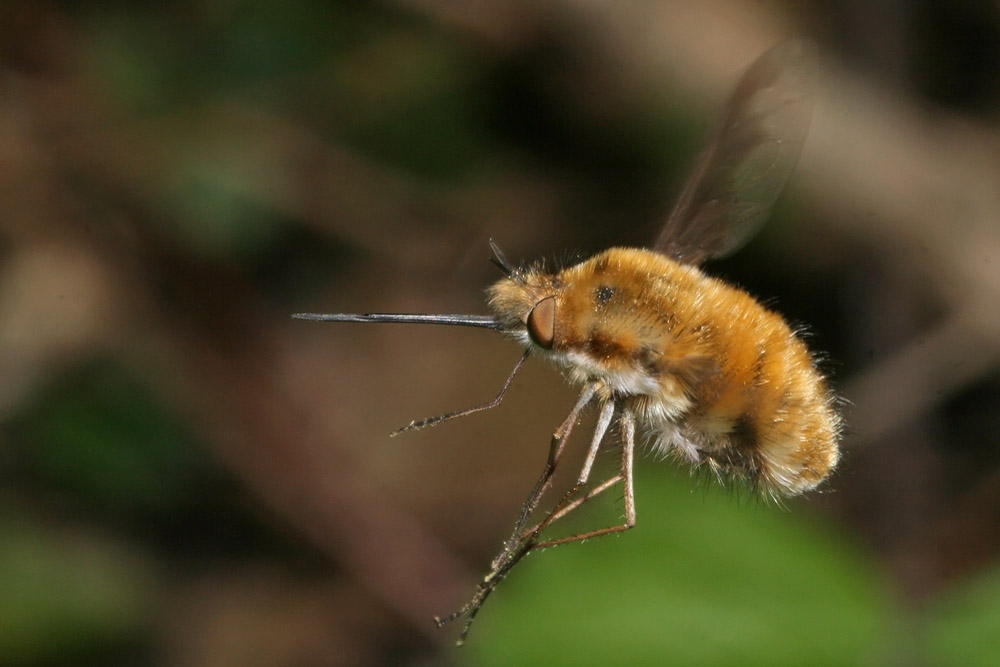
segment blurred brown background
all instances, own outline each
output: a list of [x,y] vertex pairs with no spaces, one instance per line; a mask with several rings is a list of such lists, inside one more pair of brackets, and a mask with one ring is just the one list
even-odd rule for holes
[[[1000,9],[996,2],[493,1],[92,3],[12,1],[0,9],[0,665],[253,665],[606,664],[609,654],[628,664],[993,664],[1000,644]],[[512,344],[486,331],[306,323],[288,318],[294,311],[484,312],[482,289],[499,276],[487,260],[492,236],[513,260],[583,256],[608,246],[650,242],[739,72],[764,50],[789,36],[809,36],[824,52],[822,94],[798,171],[766,230],[735,258],[708,266],[805,326],[843,398],[849,427],[842,467],[822,493],[775,508],[746,503],[647,456],[638,462],[638,528],[626,535],[531,556],[486,605],[464,650],[451,648],[458,627],[436,631],[429,618],[456,609],[471,595],[543,463],[549,435],[576,398],[555,370],[530,362],[501,408],[394,440],[387,433],[411,420],[492,398],[520,354]],[[612,524],[621,511],[620,498],[608,497],[580,525]]]

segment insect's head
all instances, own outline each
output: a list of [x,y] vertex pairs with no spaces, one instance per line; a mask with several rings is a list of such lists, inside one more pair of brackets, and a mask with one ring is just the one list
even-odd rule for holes
[[501,329],[517,338],[526,346],[531,345],[542,350],[551,350],[556,340],[558,293],[559,289],[557,274],[548,273],[539,266],[515,267],[510,264],[498,246],[491,239],[490,244],[494,254],[491,261],[507,275],[487,289],[488,303]]

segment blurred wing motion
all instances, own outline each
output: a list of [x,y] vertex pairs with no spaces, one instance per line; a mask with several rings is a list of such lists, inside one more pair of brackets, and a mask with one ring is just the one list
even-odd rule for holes
[[743,245],[759,228],[767,218],[797,161],[808,127],[811,114],[817,57],[814,46],[809,42],[791,41],[776,46],[759,58],[744,75],[722,115],[721,123],[708,147],[700,156],[693,172],[653,249],[687,264],[699,264],[707,259],[727,256]]

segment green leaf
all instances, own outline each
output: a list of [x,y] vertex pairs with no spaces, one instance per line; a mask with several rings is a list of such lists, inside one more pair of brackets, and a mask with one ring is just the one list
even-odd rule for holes
[[0,664],[42,664],[53,659],[53,664],[73,664],[75,656],[98,653],[102,648],[134,641],[144,630],[141,619],[148,618],[158,592],[148,565],[115,542],[60,526],[49,528],[14,517],[11,508],[0,508]]
[[[743,503],[718,488],[694,493],[695,482],[682,474],[655,474],[642,474],[636,484],[638,527],[627,533],[533,554],[505,581],[480,615],[467,646],[479,665],[538,664],[606,665],[610,655],[616,664],[641,665],[687,664],[710,665],[856,665],[873,655],[889,619],[890,605],[871,559],[831,527],[820,524],[801,501],[788,510]],[[579,530],[598,526],[579,522]]]
[[948,593],[927,613],[925,635],[927,639],[927,649],[935,665],[952,665],[965,667],[990,666],[996,665],[1000,651],[1000,569],[995,568],[961,583]]

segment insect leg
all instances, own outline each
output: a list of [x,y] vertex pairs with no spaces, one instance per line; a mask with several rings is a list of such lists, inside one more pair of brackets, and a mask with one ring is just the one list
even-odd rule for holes
[[[459,610],[445,617],[435,617],[435,623],[440,627],[463,616],[468,617],[457,642],[460,646],[464,642],[473,621],[479,610],[496,587],[522,558],[530,552],[534,545],[534,539],[544,526],[539,525],[529,536],[521,535],[532,512],[536,509],[542,495],[549,485],[570,434],[581,412],[592,399],[599,385],[594,383],[586,386],[567,417],[552,435],[548,457],[542,473],[524,504],[512,534],[501,552],[492,562],[490,572],[479,585],[473,598]],[[585,466],[588,470],[613,413],[613,404],[609,403],[612,409],[604,408],[591,448],[592,452],[588,457],[590,464]]]
[[[584,495],[574,500],[560,509],[559,511],[553,512],[551,517],[545,520],[549,526],[570,513],[581,505],[607,490],[623,480],[624,478],[622,474],[618,474],[590,490]],[[522,535],[522,539],[526,539],[531,534],[541,530],[540,523],[524,531]]]
[[493,561],[493,569],[497,568],[499,561],[507,554],[512,553],[517,546],[523,539],[522,534],[529,518],[536,508],[544,492],[550,483],[556,467],[572,430],[578,419],[580,413],[592,399],[598,388],[598,384],[590,384],[585,387],[578,400],[565,420],[552,435],[547,461],[542,473],[522,507],[513,531],[510,537],[506,542],[503,552]]
[[[589,452],[576,484],[548,517],[522,536],[518,533],[514,548],[507,549],[495,560],[491,571],[480,585],[471,601],[460,610],[444,618],[435,618],[438,627],[465,615],[466,621],[457,643],[462,645],[478,612],[493,591],[521,559],[533,550],[626,530],[635,525],[634,496],[632,490],[632,475],[634,444],[634,418],[630,411],[623,411],[621,419],[623,438],[622,468],[620,474],[596,487],[581,498],[573,500],[574,496],[587,481],[597,452],[614,414],[615,406],[610,400],[602,408]],[[574,536],[537,543],[537,536],[554,521],[564,516],[590,498],[609,488],[620,480],[625,480],[626,523],[620,526],[605,528]]]
[[575,507],[582,503],[582,499],[574,499],[581,489],[587,482],[601,444],[614,415],[615,403],[611,401],[607,401],[602,405],[601,412],[596,425],[591,445],[576,482],[551,511],[549,515],[519,539],[533,543],[541,532],[545,530],[553,522],[570,511],[568,507]]
[[624,480],[625,522],[620,525],[603,528],[572,536],[535,543],[530,543],[529,550],[546,548],[576,541],[580,541],[608,534],[627,531],[636,525],[636,516],[633,484],[634,438],[635,427],[633,413],[624,409],[619,420],[622,428],[623,445],[620,474],[596,487],[589,493],[553,513],[543,524],[547,525],[564,516],[590,498],[605,490],[620,480]]
[[434,620],[438,628],[465,615],[466,621],[456,643],[459,646],[463,645],[469,632],[476,615],[490,595],[518,562],[532,550],[533,546],[532,542],[524,542],[505,560],[496,568],[492,569],[490,573],[479,586],[473,598],[459,610],[445,617],[435,617]]
[[[587,482],[601,444],[614,415],[615,405],[612,401],[607,401],[602,407],[594,432],[591,445],[577,481],[574,485],[564,496],[546,518],[529,531],[522,533],[524,524],[551,478],[554,467],[553,457],[557,460],[563,449],[564,436],[558,447],[553,447],[554,456],[550,456],[551,466],[547,466],[548,475],[543,475],[536,487],[536,491],[525,505],[515,531],[505,548],[492,563],[491,572],[481,585],[468,610],[469,616],[463,636],[468,630],[472,619],[492,591],[515,565],[527,554],[538,546],[537,538],[551,523],[569,511],[563,508],[573,503],[573,499]],[[569,417],[573,417],[578,408],[582,408],[590,398],[586,389]],[[564,421],[563,426],[573,422]]]
[[530,354],[530,351],[526,351],[517,363],[502,387],[499,393],[494,399],[480,405],[418,420],[411,421],[408,425],[399,428],[391,433],[390,438],[408,431],[417,430],[436,425],[442,422],[494,408],[501,403],[512,383],[514,378]]

